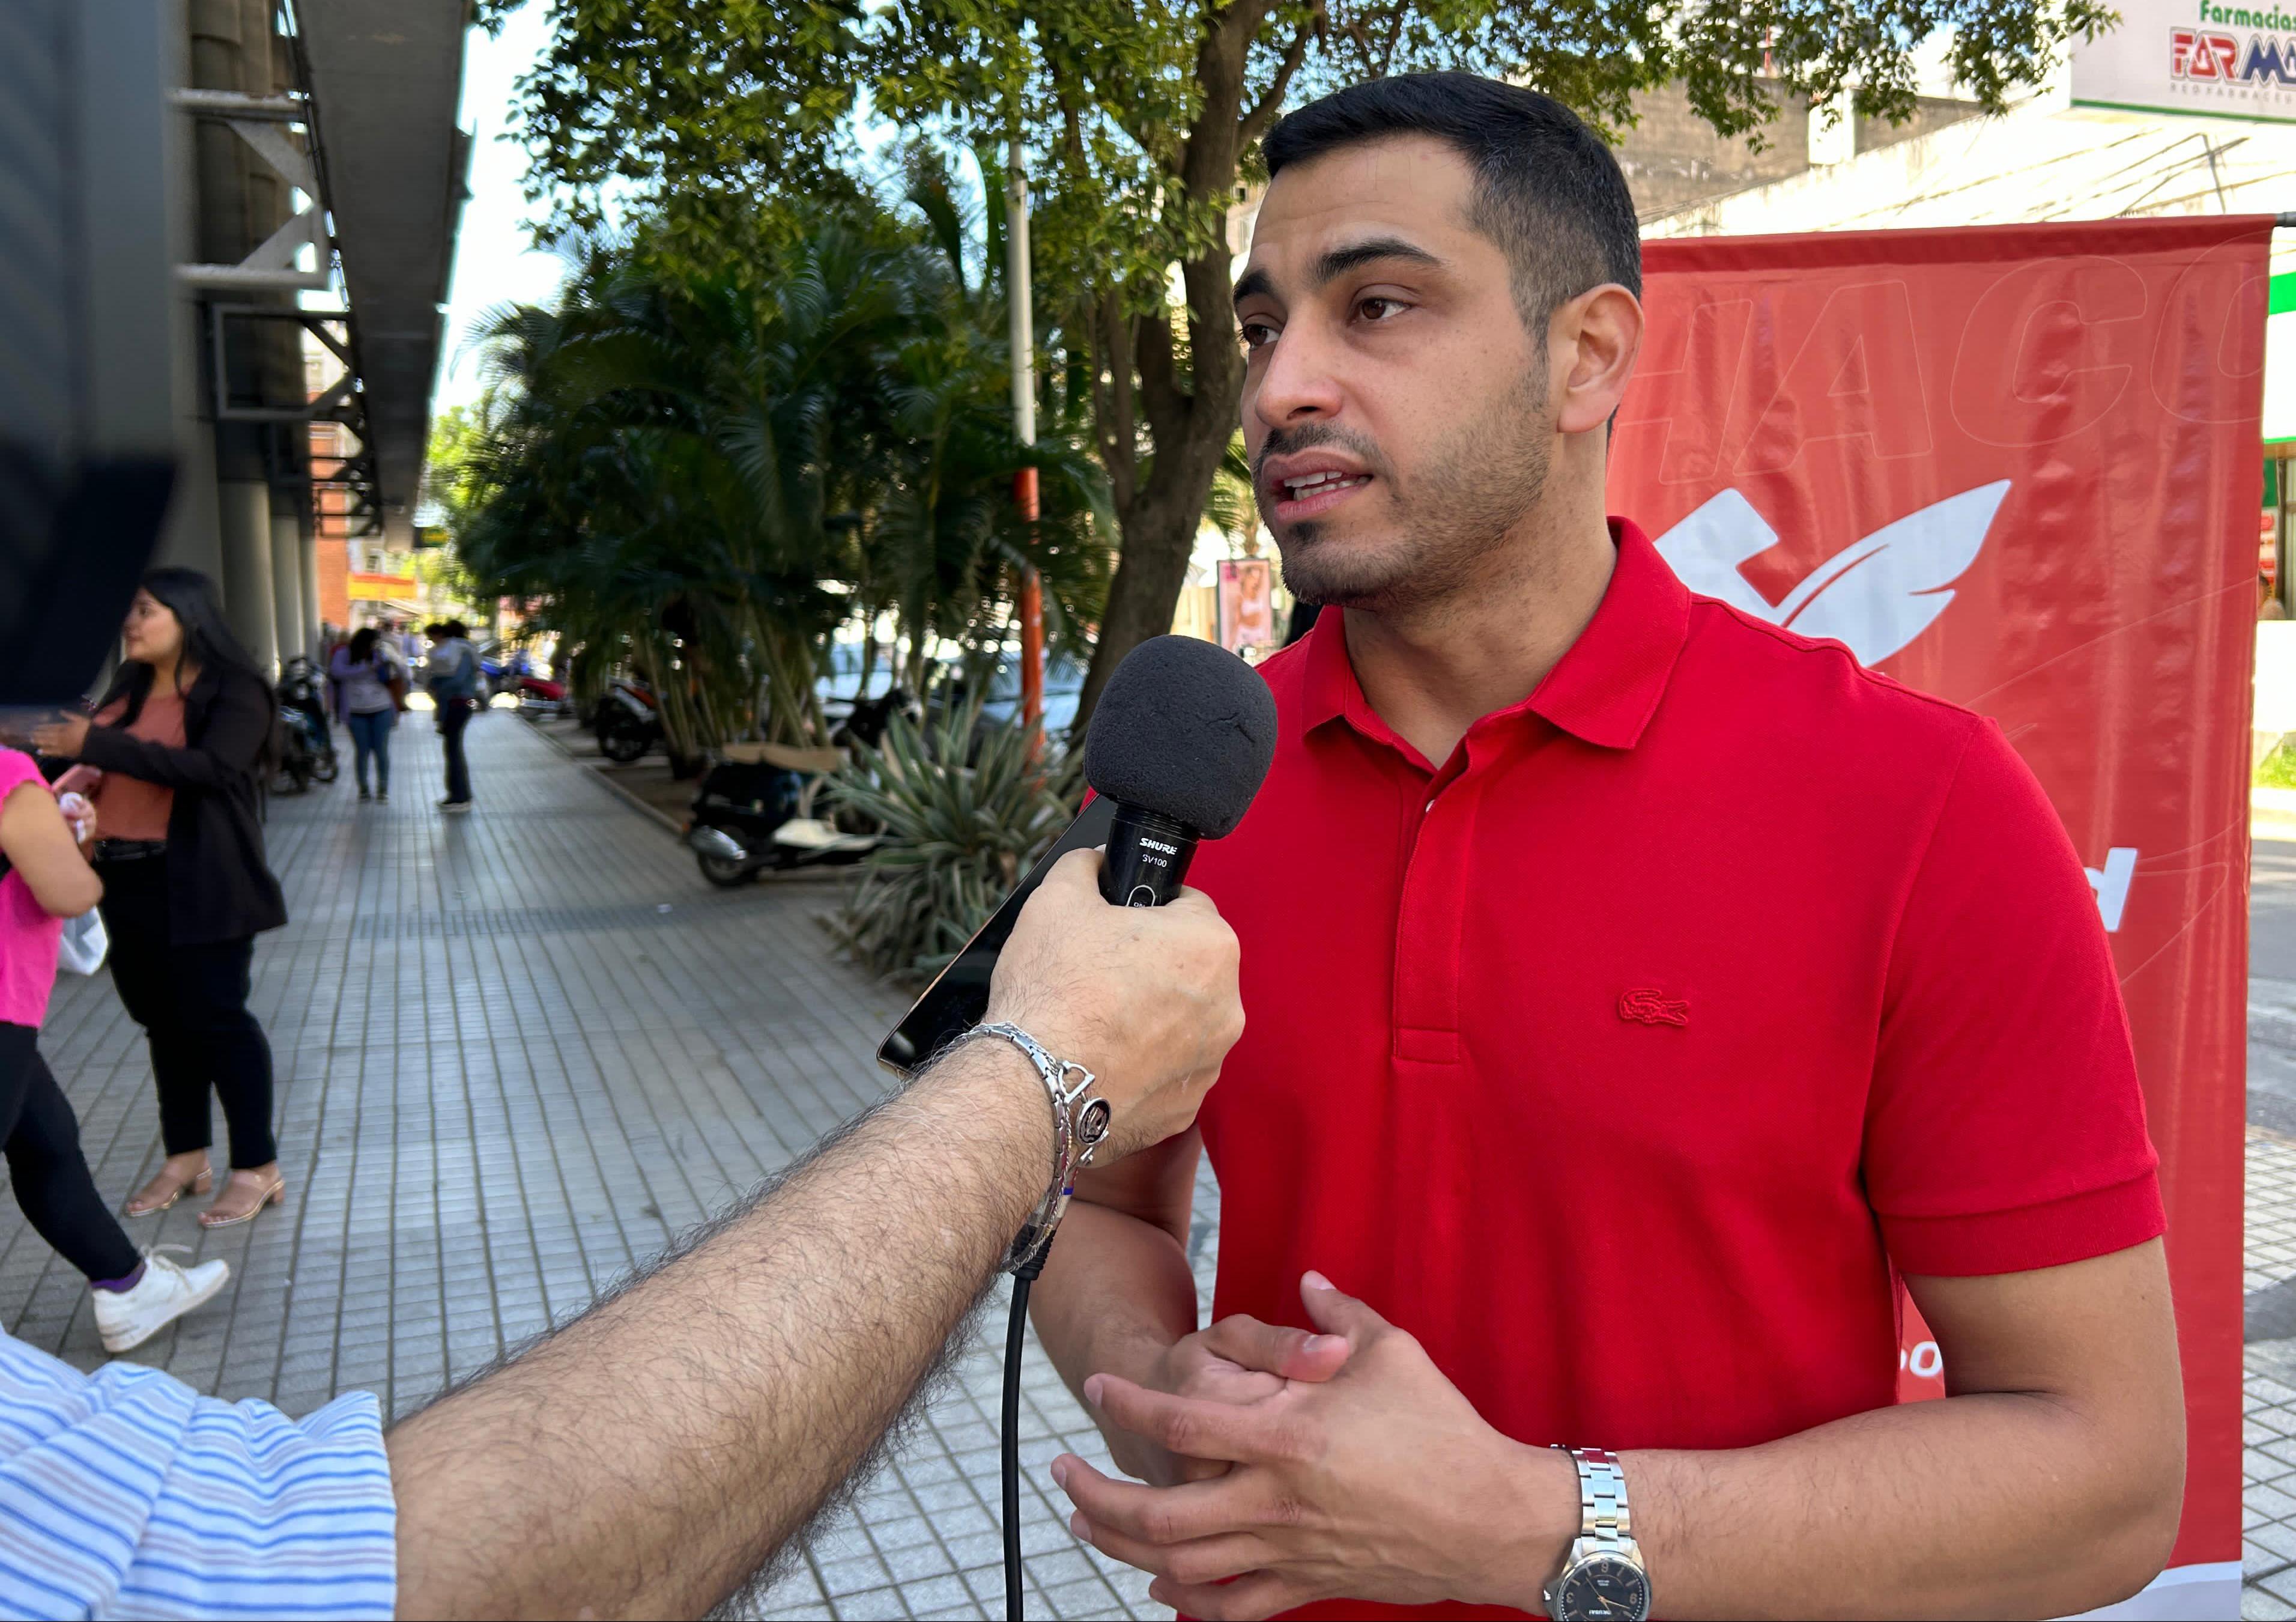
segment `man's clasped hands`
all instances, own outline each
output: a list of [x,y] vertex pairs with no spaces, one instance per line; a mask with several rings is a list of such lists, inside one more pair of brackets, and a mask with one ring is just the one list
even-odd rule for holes
[[1109,1373],[1088,1377],[1083,1394],[1107,1423],[1117,1463],[1153,1486],[1111,1478],[1071,1453],[1054,1461],[1052,1474],[1076,1506],[1070,1529],[1106,1554],[1155,1575],[1150,1597],[1195,1618],[1254,1618],[1336,1596],[1408,1605],[1447,1600],[1538,1608],[1539,1586],[1578,1528],[1575,1470],[1564,1454],[1513,1442],[1484,1421],[1411,1336],[1311,1272],[1300,1289],[1313,1333],[1233,1315],[1173,1344],[1158,1366],[1155,1389]]

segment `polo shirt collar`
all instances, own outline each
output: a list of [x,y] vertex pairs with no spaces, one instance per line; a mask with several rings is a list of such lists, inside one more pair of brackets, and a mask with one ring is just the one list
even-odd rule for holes
[[[1529,697],[1485,720],[1529,712],[1589,744],[1623,751],[1636,746],[1658,705],[1687,635],[1690,594],[1639,528],[1629,520],[1612,516],[1608,523],[1618,556],[1603,597],[1588,625]],[[1395,736],[1365,702],[1347,653],[1343,612],[1322,614],[1310,633],[1303,687],[1303,721],[1308,730],[1342,716],[1359,731],[1378,741],[1395,743]]]

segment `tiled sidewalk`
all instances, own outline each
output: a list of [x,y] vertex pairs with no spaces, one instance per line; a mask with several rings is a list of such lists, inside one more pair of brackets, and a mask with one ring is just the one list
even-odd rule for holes
[[[253,1006],[274,1042],[286,1203],[248,1227],[205,1234],[189,1201],[132,1232],[234,1264],[226,1296],[132,1354],[225,1398],[260,1396],[299,1414],[344,1389],[373,1388],[399,1415],[563,1315],[880,1093],[873,1048],[905,1002],[828,956],[815,918],[835,893],[819,877],[715,892],[679,846],[505,712],[491,712],[470,733],[477,811],[440,817],[437,739],[419,715],[398,731],[394,803],[359,806],[348,779],[273,803],[268,838],[293,922],[258,946]],[[999,1356],[982,1339],[864,1496],[763,1601],[763,1616],[869,1617],[1002,1614],[996,1426]],[[100,1188],[123,1199],[160,1160],[145,1048],[102,976],[62,981],[43,1046],[77,1107]],[[1103,1456],[1088,1423],[1037,1353],[1028,1364],[1026,1525],[1033,1616],[1168,1616],[1144,1600],[1147,1578],[1075,1544],[1043,1469],[1060,1450]],[[0,1326],[85,1368],[103,1360],[80,1282],[9,1210],[0,1242]]]
[[2247,1147],[2247,1203],[2244,1289],[2248,1302],[2243,1450],[2243,1618],[2296,1618],[2296,1141],[2251,1126]]
[[[236,1276],[221,1301],[133,1354],[226,1398],[260,1396],[302,1413],[344,1389],[372,1388],[399,1415],[564,1314],[879,1094],[873,1048],[903,1000],[828,958],[813,918],[834,895],[819,878],[713,892],[676,844],[506,712],[492,712],[470,733],[479,811],[460,819],[435,813],[439,751],[421,717],[398,733],[398,803],[360,807],[347,780],[274,805],[268,837],[295,921],[258,948],[254,1006],[274,1039],[287,1203],[249,1227],[206,1235],[188,1202],[135,1234],[232,1260]],[[955,1375],[863,1494],[749,1614],[767,1617],[986,1617],[1002,1614],[996,1462],[1001,1296]],[[2296,1139],[2250,1131],[2245,1617],[2296,1615]],[[43,1045],[76,1104],[101,1188],[124,1198],[160,1158],[144,1048],[104,980],[65,977]],[[1103,1457],[1096,1437],[1032,1343],[1023,1400],[1024,1526],[1032,1617],[1168,1617],[1144,1598],[1147,1578],[1075,1544],[1043,1469],[1060,1450]],[[17,1221],[0,1221],[0,1326],[85,1368],[102,1361],[79,1280]],[[1208,1295],[1219,1202],[1206,1181],[1191,1242],[1201,1289]]]

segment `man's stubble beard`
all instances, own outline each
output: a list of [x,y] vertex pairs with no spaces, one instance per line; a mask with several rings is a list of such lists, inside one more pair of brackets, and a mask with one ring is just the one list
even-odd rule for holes
[[[1278,545],[1285,586],[1299,600],[1386,614],[1439,603],[1474,584],[1543,496],[1549,471],[1549,426],[1531,375],[1503,398],[1496,409],[1475,418],[1450,454],[1414,475],[1406,488],[1382,466],[1379,475],[1387,487],[1395,518],[1388,536],[1334,542],[1316,519],[1270,529]],[[1269,441],[1283,449],[1304,449],[1319,442],[1353,443],[1351,436],[1308,432],[1286,437],[1279,432]]]

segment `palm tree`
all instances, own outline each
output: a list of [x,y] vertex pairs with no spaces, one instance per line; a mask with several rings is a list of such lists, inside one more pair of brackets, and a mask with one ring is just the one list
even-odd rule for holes
[[[540,602],[542,618],[585,646],[636,665],[655,681],[674,747],[689,753],[742,732],[806,743],[825,734],[814,686],[830,631],[850,613],[898,615],[911,685],[922,687],[934,638],[977,645],[1000,633],[1022,565],[1040,570],[1054,635],[1078,642],[1104,597],[1112,520],[1096,465],[1070,440],[1018,445],[1005,412],[1001,315],[964,282],[962,260],[882,217],[824,220],[758,276],[665,272],[637,244],[594,244],[555,309],[504,308],[484,328],[492,383],[463,557],[492,589]],[[1043,516],[1024,526],[1008,497],[1015,469],[1038,466]]]

